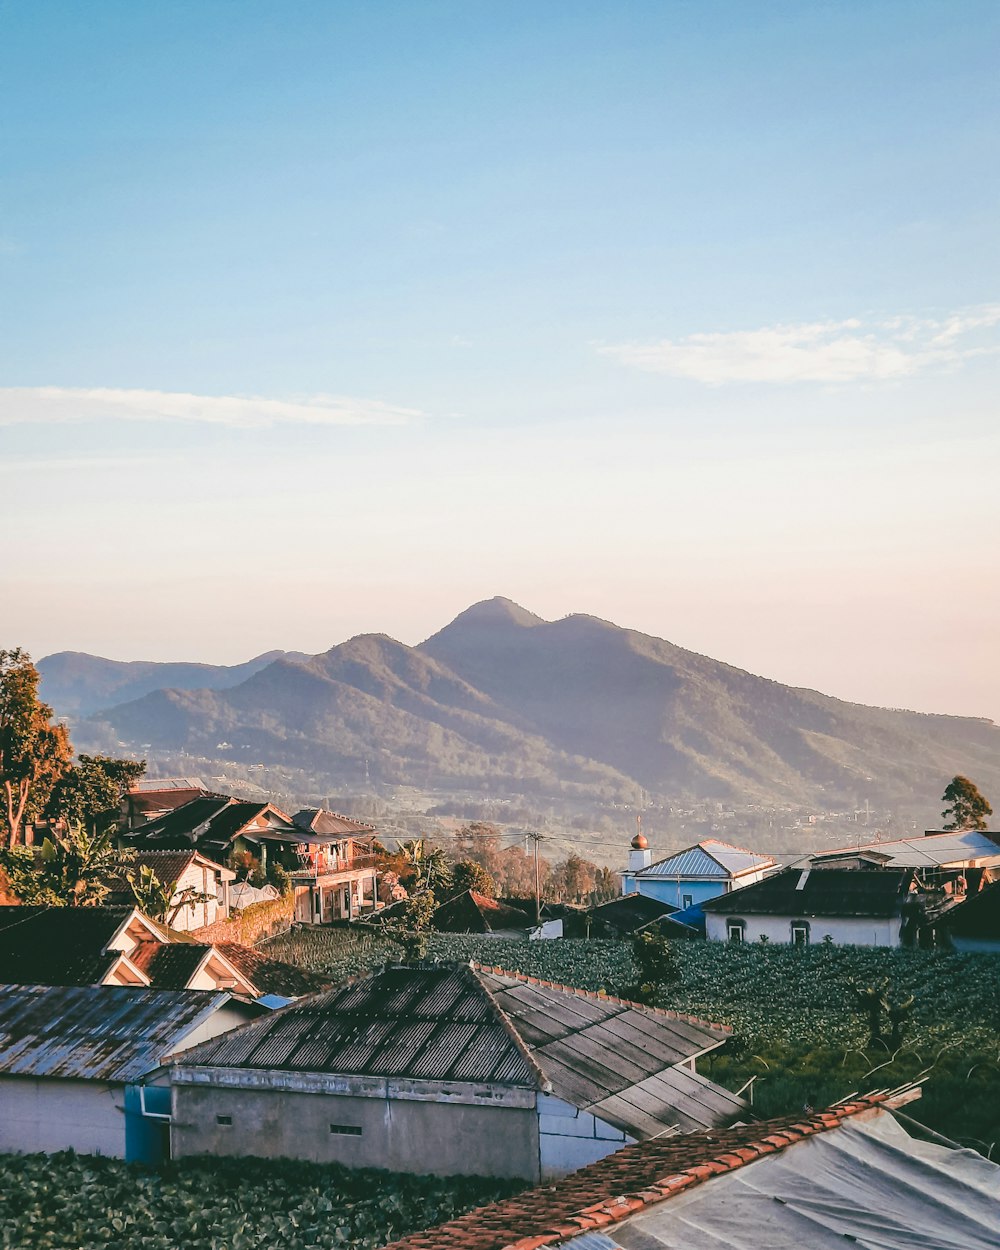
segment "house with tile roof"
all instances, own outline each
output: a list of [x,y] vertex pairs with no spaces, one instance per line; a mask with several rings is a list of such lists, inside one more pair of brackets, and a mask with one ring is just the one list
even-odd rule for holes
[[268,854],[286,847],[294,853],[300,842],[299,832],[289,816],[269,802],[247,801],[223,795],[204,795],[195,798],[124,834],[123,842],[138,851],[175,850],[195,849],[213,862],[224,862],[232,852],[249,851],[266,867]]
[[628,866],[622,873],[622,895],[638,893],[671,905],[676,909],[685,911],[708,900],[758,882],[777,867],[773,858],[714,839],[707,839],[654,862],[646,838],[640,833],[632,840]]
[[[237,875],[233,870],[211,860],[193,848],[172,850],[142,850],[135,853],[132,870],[150,869],[163,886],[172,889],[171,902],[166,921],[172,929],[185,932],[210,925],[229,916],[231,908],[230,892]],[[129,904],[134,897],[126,882],[120,882],[111,892],[108,901],[114,904]]]
[[469,889],[449,899],[434,911],[431,918],[431,927],[440,932],[490,935],[512,939],[524,939],[538,926],[534,918],[524,911]]
[[153,1163],[165,1155],[169,1117],[169,1087],[146,1089],[145,1085],[172,1054],[254,1019],[268,1010],[224,992],[204,993],[115,986],[0,985],[0,1152],[54,1152],[66,1150]]
[[923,932],[928,932],[948,900],[942,891],[922,890],[914,868],[882,868],[867,870],[848,868],[788,868],[755,884],[703,904],[708,940],[739,942],[768,941],[807,945],[830,941],[839,945],[900,947],[915,945]]
[[174,939],[166,927],[147,918],[135,907],[78,907],[0,906],[0,984],[76,986],[97,985],[214,991],[223,990],[255,999],[272,992],[291,999],[330,984],[322,978],[233,943],[214,944]]
[[885,1250],[911,1250],[914,1246],[970,1250],[992,1250],[1000,1227],[1000,1166],[973,1152],[924,1141],[906,1130],[909,1120],[900,1109],[920,1091],[904,1090],[856,1097],[823,1111],[637,1143],[563,1178],[389,1244],[384,1250],[543,1250],[562,1246],[580,1250],[785,1250],[837,1250],[847,1243]]
[[173,1157],[208,1154],[290,1157],[413,1172],[478,1174],[535,1180],[563,1174],[635,1141],[729,1122],[746,1111],[744,1102],[696,1072],[696,1059],[726,1043],[729,1030],[701,1020],[480,965],[391,966],[295,1004],[183,1055],[171,1067],[174,1113],[171,1135]]
[[341,920],[349,920],[373,913],[379,909],[377,882],[377,858],[372,847],[376,832],[375,827],[342,814],[322,809],[301,809],[292,818],[293,825],[302,832],[297,848],[297,861],[289,867],[295,898],[295,920],[301,923],[323,924]]
[[377,860],[371,847],[374,827],[322,809],[303,809],[291,817],[269,802],[246,801],[223,795],[202,795],[124,834],[123,841],[141,852],[194,849],[210,860],[222,863],[235,853],[249,852],[265,869],[272,863],[279,863],[289,874],[292,883],[295,920],[300,923],[323,924],[371,913],[379,909],[377,890]]

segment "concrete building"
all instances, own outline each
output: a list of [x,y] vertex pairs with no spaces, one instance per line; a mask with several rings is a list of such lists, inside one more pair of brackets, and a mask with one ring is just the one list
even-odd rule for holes
[[640,833],[632,840],[628,866],[622,873],[622,895],[637,893],[669,904],[682,912],[709,900],[757,882],[777,866],[772,858],[714,839],[708,839],[654,862],[646,837]]
[[896,947],[916,944],[921,930],[929,920],[929,899],[917,891],[914,870],[890,868],[867,870],[833,868],[813,869],[788,868],[753,885],[703,904],[708,940],[740,942],[768,941],[801,945],[818,944],[829,938],[834,944]]
[[302,1002],[183,1055],[172,1067],[172,1155],[244,1155],[280,1156],[443,1175],[458,1173],[534,1179],[562,1174],[642,1138],[728,1122],[744,1111],[744,1102],[696,1073],[695,1059],[725,1043],[729,1030],[706,1022],[493,969],[467,965],[388,968]]
[[157,1161],[167,1150],[165,1089],[145,1091],[144,1082],[171,1054],[242,1024],[267,1010],[222,993],[177,992],[104,986],[54,987],[0,985],[0,1152],[53,1152],[67,1150],[138,1161]]

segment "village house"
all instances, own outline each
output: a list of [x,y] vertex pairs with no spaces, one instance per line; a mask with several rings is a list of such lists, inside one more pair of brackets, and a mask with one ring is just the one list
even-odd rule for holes
[[[130,869],[137,872],[143,868],[150,869],[164,887],[171,890],[170,909],[165,920],[173,930],[184,932],[210,925],[229,916],[231,908],[231,892],[236,872],[207,858],[194,849],[183,850],[145,850],[136,853]],[[131,902],[133,897],[125,881],[113,889],[108,902],[122,904]]]
[[165,815],[193,799],[201,797],[216,797],[200,778],[157,778],[143,777],[134,782],[123,799],[121,814],[123,829],[132,831],[149,822]]
[[993,881],[975,894],[969,895],[942,916],[940,928],[948,944],[955,950],[961,952],[983,952],[1000,953],[1000,881]]
[[164,1157],[168,1144],[169,1090],[145,1090],[142,1084],[174,1053],[251,1020],[268,1009],[240,1000],[225,992],[203,993],[102,986],[61,987],[0,984],[0,1152],[54,1152],[67,1150],[135,1161],[154,1162]]
[[922,1140],[906,1131],[910,1122],[901,1108],[920,1091],[900,1090],[853,1098],[819,1113],[806,1112],[709,1132],[655,1139],[635,1144],[561,1179],[391,1243],[385,1250],[623,1250],[838,1250],[846,1244],[890,1250],[930,1247],[953,1250],[994,1250],[997,1244],[1000,1166],[978,1154]]
[[301,923],[323,924],[335,921],[348,921],[378,910],[377,860],[373,852],[374,827],[341,814],[321,809],[302,809],[293,816],[292,823],[301,832],[296,851],[297,860],[290,872],[295,898],[295,920]]
[[719,896],[758,882],[777,867],[773,858],[709,838],[654,862],[647,839],[640,833],[632,840],[627,869],[622,874],[622,895],[637,893],[669,904],[682,912]]
[[730,1032],[721,1025],[472,964],[388,967],[292,1006],[179,1057],[169,1070],[173,1093],[171,1140],[174,1158],[206,1154],[286,1157],[442,1175],[461,1173],[535,1180],[565,1173],[636,1140],[730,1122],[745,1111],[745,1102],[696,1073],[696,1059],[724,1044]]
[[275,993],[288,1001],[330,983],[324,979],[278,961],[269,960],[254,951],[234,943],[215,944],[173,940],[169,930],[146,917],[135,907],[85,907],[1,906],[0,911],[0,984],[81,986],[85,985],[126,986],[212,991],[223,990],[253,998]]
[[524,911],[469,889],[449,899],[434,911],[431,918],[431,926],[439,932],[478,934],[511,939],[525,939],[539,927],[534,918]]
[[915,945],[947,903],[943,892],[921,891],[914,868],[880,868],[868,871],[840,868],[788,868],[746,888],[704,903],[707,939],[734,942],[769,941],[807,946],[828,940],[839,945],[883,946],[894,947]]
[[696,929],[675,919],[676,907],[644,894],[636,892],[590,907],[586,914],[586,936],[597,939],[629,939],[645,931],[653,931],[668,937],[684,939],[700,937]]
[[[194,849],[210,860],[223,862],[246,852],[259,862],[263,871],[277,863],[288,873],[294,897],[294,918],[298,923],[319,924],[350,920],[380,908],[377,892],[377,860],[371,848],[374,827],[322,809],[303,809],[291,817],[269,802],[245,801],[226,796],[203,794],[128,832],[122,840],[140,852]],[[229,906],[246,906],[246,892],[255,888],[241,882],[229,888]]]
[[984,885],[1000,876],[1000,841],[989,831],[962,830],[958,831],[930,831],[921,837],[869,843],[809,855],[793,862],[792,867],[838,867],[862,869],[885,868],[908,868],[914,870],[919,881],[924,888],[939,888],[955,900],[977,892]]

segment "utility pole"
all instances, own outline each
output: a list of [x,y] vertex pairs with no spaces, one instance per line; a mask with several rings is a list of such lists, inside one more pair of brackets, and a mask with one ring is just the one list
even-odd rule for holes
[[542,839],[542,835],[536,832],[530,832],[525,835],[531,839],[534,845],[534,871],[535,893],[535,914],[536,924],[541,924],[540,909],[540,881],[539,858],[539,843]]

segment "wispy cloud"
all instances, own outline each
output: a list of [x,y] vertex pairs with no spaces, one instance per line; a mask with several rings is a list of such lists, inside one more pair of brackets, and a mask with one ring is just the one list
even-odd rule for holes
[[628,366],[718,386],[730,383],[837,383],[901,379],[934,367],[951,367],[975,356],[1000,352],[997,329],[1000,324],[1000,304],[959,311],[938,320],[903,316],[877,321],[850,320],[778,325],[755,330],[724,333],[702,333],[646,344],[604,345],[598,350]]
[[270,426],[281,424],[339,425],[401,425],[423,416],[419,410],[366,399],[326,395],[288,400],[248,396],[205,396],[186,393],[131,389],[39,387],[0,387],[0,425],[45,424],[88,421],[197,422],[239,427]]

